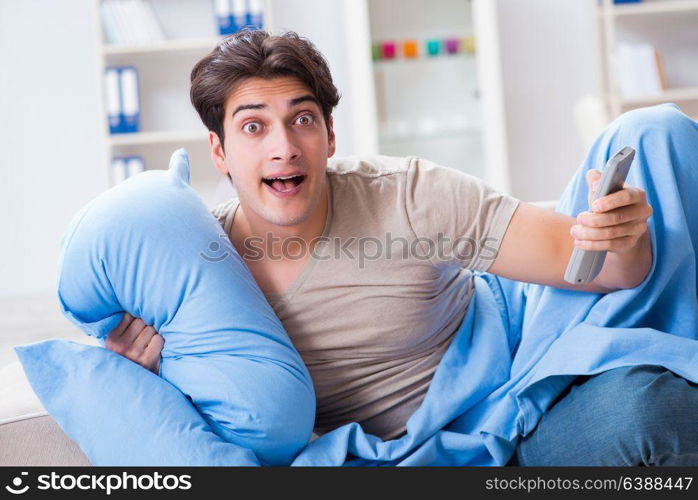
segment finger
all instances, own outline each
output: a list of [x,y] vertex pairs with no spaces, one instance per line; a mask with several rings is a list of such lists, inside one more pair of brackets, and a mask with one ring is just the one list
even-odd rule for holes
[[145,326],[138,335],[133,341],[128,351],[129,357],[135,358],[140,357],[143,353],[147,345],[153,337],[157,333],[152,326]]
[[148,352],[153,352],[159,355],[163,348],[165,342],[163,337],[159,334],[155,333],[146,346],[145,351]]
[[595,251],[609,251],[614,252],[629,249],[636,245],[639,238],[636,236],[625,236],[627,237],[617,238],[610,240],[595,241],[589,240],[575,240],[574,245],[582,250]]
[[157,373],[157,369],[158,367],[162,349],[164,345],[164,340],[162,336],[158,334],[155,334],[146,346],[140,358],[140,364]]
[[586,240],[599,241],[625,237],[626,236],[640,236],[647,230],[647,226],[645,222],[631,221],[633,222],[600,228],[591,228],[578,225],[573,226],[570,232],[573,237],[578,240]]
[[586,172],[586,179],[589,186],[592,186],[593,183],[598,181],[599,180],[601,176],[601,172],[596,169],[592,169]]
[[623,206],[639,203],[646,203],[646,194],[644,190],[630,186],[625,185],[624,188],[616,192],[603,197],[596,200],[591,207],[594,212],[604,212]]
[[601,227],[612,226],[634,221],[646,221],[652,214],[652,208],[648,205],[641,205],[636,204],[628,206],[622,207],[610,211],[598,213],[590,212],[581,212],[577,217],[577,222],[582,225],[588,227]]
[[115,340],[122,334],[133,319],[133,317],[127,312],[125,312],[122,317],[118,325],[108,334],[107,338],[111,337],[113,341]]
[[134,318],[121,336],[119,340],[119,344],[123,345],[127,348],[131,345],[141,332],[146,326],[142,319],[138,318]]
[[597,188],[599,180],[601,176],[601,172],[597,170],[593,169],[586,172],[586,179],[588,186],[588,201],[589,207],[591,204]]
[[133,320],[134,318],[129,314],[125,312],[120,322],[108,335],[105,342],[105,347],[108,349],[120,354],[128,347],[128,342],[124,342],[124,333]]

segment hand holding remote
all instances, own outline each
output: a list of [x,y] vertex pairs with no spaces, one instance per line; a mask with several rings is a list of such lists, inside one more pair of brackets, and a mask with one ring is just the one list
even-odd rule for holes
[[[590,197],[590,208],[594,209],[592,204],[599,199],[622,190],[629,169],[635,155],[635,150],[629,147],[625,147],[611,158],[607,163],[603,171],[598,187]],[[594,280],[601,270],[606,256],[606,250],[595,250],[576,247],[571,256],[564,277],[565,281],[575,284],[581,284],[588,283]],[[581,231],[577,226],[573,230],[573,236],[578,237],[581,235],[575,236],[574,231]],[[601,224],[607,227],[611,224]]]

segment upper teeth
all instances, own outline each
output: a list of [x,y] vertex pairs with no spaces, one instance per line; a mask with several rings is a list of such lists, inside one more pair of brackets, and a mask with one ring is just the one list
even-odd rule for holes
[[272,180],[278,180],[276,179],[283,180],[289,179],[295,177],[296,177],[296,175],[289,175],[291,176],[279,177],[274,177],[269,179]]

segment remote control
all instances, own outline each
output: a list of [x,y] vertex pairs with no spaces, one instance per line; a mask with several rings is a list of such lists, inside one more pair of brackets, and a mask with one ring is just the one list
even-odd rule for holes
[[[629,169],[635,155],[635,150],[629,147],[624,147],[609,160],[604,169],[597,189],[591,202],[622,189]],[[580,249],[575,247],[571,255],[564,277],[565,281],[574,284],[584,284],[593,281],[600,272],[606,257],[606,251],[593,251]]]

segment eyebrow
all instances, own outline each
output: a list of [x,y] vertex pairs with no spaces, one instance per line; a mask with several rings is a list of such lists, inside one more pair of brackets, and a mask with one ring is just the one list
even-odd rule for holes
[[[294,98],[288,101],[288,108],[291,108],[300,104],[304,102],[313,102],[320,107],[320,103],[313,95],[308,94],[298,97]],[[238,106],[232,114],[232,118],[239,112],[244,110],[253,109],[264,109],[269,107],[265,104],[245,104]]]

